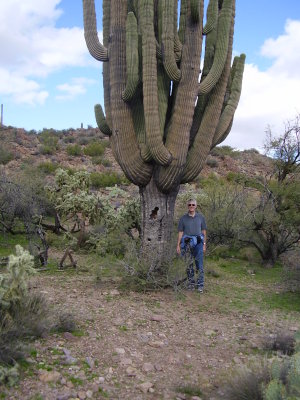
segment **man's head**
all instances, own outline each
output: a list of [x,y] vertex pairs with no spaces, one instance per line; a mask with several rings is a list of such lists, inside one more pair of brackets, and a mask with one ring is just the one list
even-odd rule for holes
[[189,199],[187,204],[188,206],[189,213],[190,212],[196,211],[195,210],[197,206],[197,201],[194,199]]

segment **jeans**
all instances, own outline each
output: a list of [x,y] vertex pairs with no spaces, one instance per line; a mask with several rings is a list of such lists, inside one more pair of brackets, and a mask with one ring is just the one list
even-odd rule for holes
[[[204,278],[203,257],[203,242],[201,242],[191,249],[191,252],[194,259],[195,259],[196,273],[198,272],[197,287],[203,289],[204,287]],[[192,262],[187,268],[187,272],[188,282],[189,286],[194,286],[195,284],[195,275],[194,266]],[[184,248],[182,253],[184,254]]]

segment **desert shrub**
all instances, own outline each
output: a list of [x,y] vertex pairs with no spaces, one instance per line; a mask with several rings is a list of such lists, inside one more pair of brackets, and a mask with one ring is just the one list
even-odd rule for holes
[[25,250],[17,244],[16,249],[16,255],[10,255],[7,267],[6,272],[0,275],[0,364],[2,364],[0,375],[0,383],[14,383],[15,379],[12,381],[12,375],[16,379],[16,366],[12,371],[8,365],[14,366],[17,360],[23,357],[26,351],[24,343],[26,339],[37,337],[42,335],[48,327],[48,311],[47,306],[43,298],[38,294],[31,294],[28,290],[28,278],[35,273],[33,257]]
[[82,150],[80,145],[79,144],[76,144],[72,145],[68,145],[66,149],[68,155],[71,156],[80,156],[82,154]]
[[71,333],[77,330],[77,324],[76,322],[73,314],[66,312],[61,314],[60,314],[58,318],[58,322],[53,326],[52,330],[56,332],[69,332]]
[[40,153],[43,155],[53,155],[55,152],[56,151],[55,148],[47,145],[42,145],[40,149]]
[[4,165],[10,162],[10,161],[14,159],[14,157],[12,153],[4,146],[1,146],[0,149],[0,164]]
[[90,142],[84,149],[84,154],[91,157],[100,156],[104,154],[105,149],[105,145],[100,142]]
[[127,184],[128,182],[124,175],[121,175],[115,172],[105,173],[92,172],[90,176],[91,181],[91,185],[95,188],[99,188],[110,187],[121,184]]
[[286,355],[291,355],[294,353],[295,349],[295,345],[296,343],[294,335],[291,334],[287,332],[279,332],[274,335],[265,338],[264,343],[264,348],[271,351],[278,351]]
[[230,146],[226,145],[222,146],[218,146],[213,149],[210,154],[214,156],[218,156],[222,158],[226,156],[233,157],[234,157],[241,153],[240,152]]
[[51,174],[55,173],[56,169],[60,166],[59,165],[58,163],[54,163],[49,161],[44,161],[46,162],[43,162],[38,165],[38,169],[45,173],[46,174]]
[[206,163],[209,167],[214,168],[218,167],[219,163],[218,162],[215,158],[209,157],[208,158],[206,161]]
[[68,136],[64,137],[63,141],[66,143],[74,143],[76,140],[76,138],[72,136]]
[[40,150],[42,154],[54,154],[57,149],[59,148],[58,144],[59,136],[54,130],[50,130],[44,129],[38,136],[39,142],[43,145]]
[[78,143],[81,145],[84,145],[85,146],[92,141],[91,140],[91,139],[87,137],[81,137],[78,139]]
[[124,235],[124,232],[113,231],[115,232],[110,232],[97,238],[95,251],[99,256],[104,256],[108,254],[113,255],[117,257],[124,257],[126,250],[126,243],[128,240],[128,236]]
[[102,165],[105,167],[109,167],[108,168],[112,166],[112,162],[111,161],[107,159],[103,159],[102,161]]
[[299,246],[298,248],[288,252],[282,257],[282,261],[284,266],[283,277],[285,284],[290,291],[300,291],[300,264],[299,260],[300,252]]

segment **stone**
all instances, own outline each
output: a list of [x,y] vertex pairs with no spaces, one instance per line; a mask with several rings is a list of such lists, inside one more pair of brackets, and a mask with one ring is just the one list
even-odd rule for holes
[[152,341],[154,342],[149,342],[149,346],[156,348],[159,348],[164,347],[165,343],[161,341]]
[[137,371],[136,368],[134,368],[130,366],[126,369],[126,374],[130,377],[135,377],[137,375]]
[[120,292],[116,289],[114,289],[110,291],[110,295],[112,296],[116,296],[120,295]]
[[85,392],[83,391],[79,391],[77,394],[78,398],[81,400],[85,400],[87,396]]
[[132,360],[128,358],[122,358],[120,362],[120,365],[125,366],[132,365]]
[[144,393],[146,393],[150,390],[149,389],[153,387],[153,383],[149,382],[145,382],[139,385],[140,390]]
[[149,363],[144,363],[142,369],[145,372],[150,372],[154,371],[154,367],[153,364]]
[[151,321],[162,322],[164,319],[165,318],[161,315],[152,315],[150,319]]
[[79,339],[72,334],[73,333],[68,332],[64,332],[63,335],[64,339],[68,341],[76,341]]
[[116,348],[115,350],[117,354],[122,355],[126,354],[125,353],[125,349],[121,348]]
[[93,392],[90,390],[89,389],[86,393],[87,398],[91,399],[92,397],[93,399]]
[[90,369],[94,369],[95,365],[95,361],[90,357],[86,357],[86,363],[89,365]]
[[216,334],[217,333],[213,330],[206,330],[205,333],[206,336],[215,336]]
[[59,372],[55,371],[43,371],[39,376],[39,380],[46,383],[52,382],[56,382],[61,378],[61,374]]

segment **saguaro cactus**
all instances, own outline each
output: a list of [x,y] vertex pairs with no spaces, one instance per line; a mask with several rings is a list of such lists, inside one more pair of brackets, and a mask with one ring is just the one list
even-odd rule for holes
[[[142,205],[142,249],[144,255],[151,254],[153,267],[158,267],[169,254],[175,200],[181,183],[191,182],[199,174],[211,149],[225,139],[231,128],[234,115],[240,97],[245,56],[235,57],[231,68],[233,36],[235,13],[235,0],[210,0],[207,9],[207,22],[203,27],[204,7],[203,0],[181,0],[179,24],[178,19],[178,0],[103,0],[103,46],[99,40],[96,28],[96,16],[94,0],[83,0],[85,39],[91,55],[103,63],[104,100],[105,116],[101,105],[95,105],[96,120],[101,131],[110,137],[113,153],[128,179],[139,186]],[[205,40],[204,66],[201,74],[200,65],[203,36]]]

